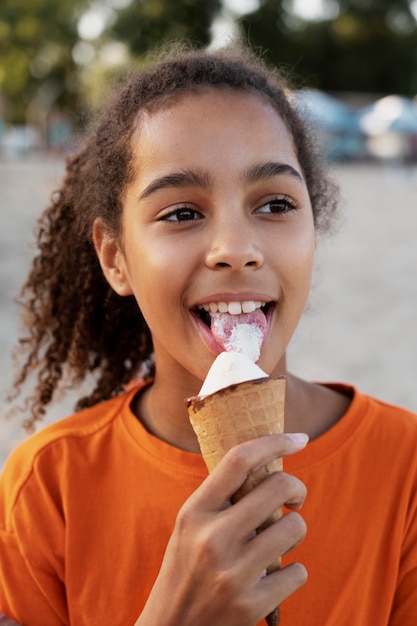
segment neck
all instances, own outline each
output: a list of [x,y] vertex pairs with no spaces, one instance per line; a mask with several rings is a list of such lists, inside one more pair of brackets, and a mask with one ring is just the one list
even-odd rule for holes
[[285,432],[300,432],[307,433],[310,440],[314,440],[331,428],[347,411],[351,401],[350,397],[324,386],[311,383],[288,374],[287,378],[285,412]]
[[154,383],[144,390],[137,398],[133,407],[133,411],[148,431],[160,439],[178,448],[192,452],[199,452],[198,442],[188,418],[188,414],[185,404],[185,399],[191,395],[198,393],[198,386],[190,394],[190,388],[185,386],[171,384],[165,386],[157,376]]
[[[139,394],[132,408],[134,412],[149,432],[164,441],[180,449],[192,452],[199,452],[199,445],[189,420],[184,400],[189,396],[197,394],[201,386],[201,381],[194,379],[190,382],[189,377],[175,381],[171,378],[162,377],[157,375],[153,384]],[[350,399],[325,387],[307,382],[287,373],[286,399],[285,406],[285,432],[306,432],[312,440],[316,438],[328,430],[346,411],[350,403]],[[276,367],[272,375],[277,375],[282,372],[283,367]]]

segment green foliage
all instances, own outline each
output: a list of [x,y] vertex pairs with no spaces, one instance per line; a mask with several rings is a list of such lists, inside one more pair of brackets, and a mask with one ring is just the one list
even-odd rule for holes
[[[101,99],[101,85],[104,76],[117,74],[115,67],[105,66],[100,55],[107,43],[117,41],[124,43],[130,53],[132,62],[138,62],[145,52],[174,39],[183,39],[204,45],[210,42],[211,25],[222,9],[222,0],[130,0],[56,0],[0,0],[0,94],[7,100],[7,121],[23,123],[33,109],[47,112],[52,108],[71,112],[78,119],[84,110]],[[272,63],[285,66],[302,78],[302,83],[327,90],[360,91],[413,95],[417,94],[417,25],[410,8],[410,0],[337,0],[338,11],[327,19],[320,21],[305,21],[291,11],[292,0],[260,0],[258,9],[240,20],[240,26],[251,44],[263,50]],[[112,14],[102,35],[90,41],[81,41],[78,29],[80,17],[93,7],[105,8]],[[74,52],[81,46],[95,58],[84,65]]]
[[221,0],[132,0],[131,5],[119,12],[118,18],[113,28],[113,33],[116,38],[128,43],[132,53],[136,55],[140,55],[160,44],[171,40],[183,39],[204,45],[210,43],[210,27],[214,18],[221,8]]
[[8,119],[13,122],[24,122],[28,109],[36,98],[46,104],[52,99],[60,106],[72,107],[77,106],[75,67],[71,55],[71,48],[78,39],[77,28],[78,13],[85,7],[88,0],[2,0],[0,7],[0,93],[4,94],[8,102]]
[[413,95],[417,94],[417,24],[410,9],[410,0],[338,0],[339,11],[334,17],[318,22],[295,19],[288,9],[290,3],[273,0],[263,0],[258,10],[242,19],[241,26],[252,45],[261,47],[271,63],[287,67],[303,79],[303,84],[331,91],[351,91]]
[[[83,13],[94,6],[108,8],[115,18],[115,23],[109,25],[98,41],[93,41],[90,45],[97,53],[106,42],[116,39],[125,43],[135,57],[168,40],[182,38],[205,44],[210,41],[210,26],[221,5],[221,0],[134,0],[125,8],[116,9],[124,3],[111,0],[54,0],[0,0],[0,92],[7,100],[7,116],[9,121],[22,123],[27,119],[28,109],[43,107],[47,110],[52,104],[56,108],[73,112],[77,117],[91,99],[85,92],[88,87],[84,78],[85,69],[74,62],[73,55],[74,46],[79,43],[78,22]],[[96,70],[100,76],[105,73],[101,67]]]

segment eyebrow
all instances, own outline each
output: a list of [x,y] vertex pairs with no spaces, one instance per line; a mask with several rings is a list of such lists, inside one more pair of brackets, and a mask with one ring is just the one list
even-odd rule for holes
[[300,182],[304,182],[300,173],[293,167],[289,164],[271,161],[268,161],[264,163],[256,164],[248,168],[244,173],[243,179],[247,182],[252,184],[276,176],[288,175]]
[[[187,169],[182,171],[171,173],[158,178],[151,182],[143,191],[140,195],[139,200],[145,199],[154,193],[160,190],[170,188],[199,187],[206,190],[210,185],[211,178],[208,172],[200,172]],[[245,170],[242,177],[245,182],[252,184],[277,176],[289,175],[298,181],[303,182],[302,176],[295,168],[288,164],[271,161],[254,165]]]
[[210,184],[210,178],[208,173],[194,171],[189,169],[166,175],[156,179],[147,186],[140,195],[140,199],[143,199],[162,189],[171,188],[193,187],[208,188]]

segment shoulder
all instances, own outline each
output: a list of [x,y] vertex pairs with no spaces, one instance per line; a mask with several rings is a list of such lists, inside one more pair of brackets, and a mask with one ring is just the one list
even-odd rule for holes
[[361,392],[358,388],[349,384],[328,382],[324,383],[311,383],[289,374],[287,381],[286,406],[286,426],[309,434],[311,441],[319,438],[329,432],[336,433],[343,432],[344,439],[351,432],[359,428],[364,431],[368,426],[377,430],[390,429],[400,435],[406,431],[412,436],[417,434],[417,415],[411,411],[401,407],[393,405]]
[[388,427],[404,432],[404,429],[412,434],[417,434],[417,414],[409,409],[388,402],[361,392],[359,389],[345,385],[335,385],[332,387],[350,389],[353,400],[351,405],[351,409],[354,414],[366,416],[370,420],[378,423],[384,427]]
[[50,446],[55,444],[60,441],[67,441],[73,439],[78,439],[82,440],[95,435],[110,425],[117,416],[125,403],[129,398],[133,394],[129,393],[110,399],[78,412],[66,418],[60,420],[45,427],[21,443],[11,455],[12,459],[19,458],[21,462],[25,462],[29,458],[32,460]]
[[322,481],[324,489],[330,480],[343,481],[355,486],[359,489],[378,492],[383,486],[391,490],[396,492],[396,498],[417,498],[417,415],[409,410],[386,402],[366,394],[354,387],[342,384],[325,384],[331,389],[345,395],[350,401],[344,414],[327,430],[318,437],[312,440],[306,448],[295,455],[284,459],[288,470],[296,472],[300,477],[308,478],[309,484]]
[[393,456],[398,456],[398,452],[405,457],[408,457],[413,466],[417,467],[417,414],[412,411],[402,407],[394,405],[373,397],[365,396],[365,400],[367,407],[367,411],[372,428],[378,432],[384,445],[390,448],[393,452]]
[[102,456],[100,449],[112,440],[111,431],[125,407],[130,405],[131,400],[137,388],[122,395],[103,402],[50,425],[28,438],[15,449],[7,460],[0,479],[0,509],[13,508],[23,489],[29,490],[34,477],[36,483],[44,482],[51,491],[65,475],[68,481],[72,475],[83,464],[94,464],[94,456]]
[[401,465],[407,457],[412,466],[417,466],[417,414],[410,410],[390,403],[363,393],[357,388],[346,385],[330,385],[333,388],[351,395],[351,402],[347,411],[341,421],[345,421],[347,428],[355,435],[354,439],[362,441],[369,454],[387,455],[393,457],[401,456],[402,461],[396,461]]

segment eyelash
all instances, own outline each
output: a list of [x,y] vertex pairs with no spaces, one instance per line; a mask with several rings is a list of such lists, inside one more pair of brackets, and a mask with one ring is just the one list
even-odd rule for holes
[[[195,221],[202,219],[201,213],[195,209],[186,205],[183,205],[168,213],[164,215],[160,218],[160,221],[166,221],[176,223]],[[194,214],[192,219],[180,219],[179,216],[182,213]],[[173,219],[174,216],[178,219]]]
[[262,213],[264,212],[260,210],[267,206],[279,206],[279,211],[270,211],[270,214],[283,215],[287,214],[298,209],[298,205],[294,201],[294,200],[287,196],[273,198],[262,204],[257,210],[257,212]]
[[[284,215],[297,210],[298,206],[290,197],[286,196],[273,198],[256,209],[256,213],[276,215]],[[183,205],[164,215],[160,219],[160,221],[165,221],[175,223],[197,221],[203,218],[202,214],[195,209],[187,205]],[[277,211],[272,210],[268,212],[260,210],[268,206],[273,207],[279,207]],[[181,219],[180,215],[183,214],[193,215],[192,218]]]

